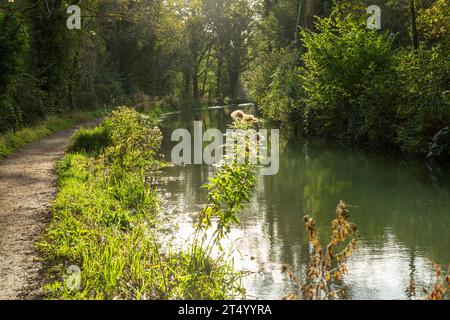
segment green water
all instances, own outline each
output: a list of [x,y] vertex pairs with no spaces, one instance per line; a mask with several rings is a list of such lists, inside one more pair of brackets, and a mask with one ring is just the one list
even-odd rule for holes
[[[345,277],[342,284],[347,290],[346,299],[408,299],[407,288],[412,275],[415,279],[417,287],[428,287],[433,281],[432,262],[448,265],[450,258],[450,174],[421,162],[404,161],[398,158],[352,149],[346,149],[331,143],[315,142],[299,139],[282,144],[280,152],[280,170],[275,176],[259,176],[256,190],[246,210],[241,213],[241,224],[232,230],[228,244],[235,242],[237,268],[252,271],[243,281],[249,298],[268,298],[277,299],[296,289],[281,271],[282,264],[288,264],[293,268],[299,278],[303,279],[308,255],[308,248],[302,217],[306,214],[313,216],[326,242],[337,203],[342,200],[352,205],[350,219],[358,225],[361,236],[358,248],[348,262],[349,273]],[[166,201],[167,217],[180,226],[173,235],[183,243],[189,238],[196,215],[206,198],[206,192],[199,187],[214,174],[214,167],[206,165],[188,165],[168,168],[163,172],[167,180],[161,187]],[[202,120],[205,128],[216,128],[224,130],[229,122],[230,109],[210,109],[199,111],[187,111],[177,115],[170,115],[163,121],[164,145],[165,154],[170,160],[170,150],[175,143],[170,141],[170,132],[176,128],[192,128],[194,120]]]

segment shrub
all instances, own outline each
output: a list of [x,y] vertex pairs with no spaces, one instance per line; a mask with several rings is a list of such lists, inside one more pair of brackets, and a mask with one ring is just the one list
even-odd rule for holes
[[10,96],[5,94],[3,95],[0,94],[0,133],[7,132],[5,131],[10,130],[17,131],[20,127],[22,123],[22,112],[15,104],[13,100]]
[[318,33],[310,33],[305,30],[301,31],[306,52],[303,56],[304,66],[301,73],[301,80],[305,93],[304,129],[307,133],[331,136],[343,140],[350,140],[362,143],[373,143],[380,144],[387,143],[389,139],[384,139],[385,134],[388,138],[391,132],[394,96],[394,84],[392,37],[386,34],[367,30],[365,24],[355,21],[349,17],[343,18],[330,18],[318,19],[316,26]]
[[147,169],[151,167],[155,164],[155,157],[159,149],[162,137],[158,127],[151,127],[149,118],[128,107],[120,107],[107,116],[100,125],[92,129],[81,128],[73,135],[69,144],[68,152],[83,152],[94,156],[103,155],[105,160],[111,164],[115,164],[119,168],[127,169],[135,167]]
[[399,80],[400,98],[396,111],[399,122],[396,128],[396,142],[403,152],[417,154],[426,154],[428,151],[428,146],[434,136],[441,130],[450,123],[450,104],[445,98],[445,92],[448,88],[450,69],[450,53],[438,46],[429,50],[422,47],[414,51],[404,51],[399,53],[397,57],[398,61],[397,71]]
[[17,125],[20,126],[27,126],[35,124],[42,119],[49,113],[47,105],[48,103],[48,94],[39,88],[43,84],[33,76],[27,73],[23,73],[11,79],[10,92],[9,93],[13,100],[14,105],[20,112],[21,116]]
[[302,95],[299,79],[299,73],[296,64],[298,60],[296,56],[297,53],[287,49],[280,49],[264,54],[257,59],[252,68],[246,75],[246,81],[250,96],[266,119],[285,125],[289,125],[297,119],[301,109],[301,103],[300,99]]
[[125,107],[120,107],[104,119],[102,124],[110,135],[110,139],[113,143],[105,149],[105,159],[109,162],[118,166],[118,167],[127,169],[135,167],[137,168],[148,169],[160,165],[154,161],[161,143],[162,138],[161,133],[158,127],[150,127],[149,118],[139,114],[138,112],[131,108]]

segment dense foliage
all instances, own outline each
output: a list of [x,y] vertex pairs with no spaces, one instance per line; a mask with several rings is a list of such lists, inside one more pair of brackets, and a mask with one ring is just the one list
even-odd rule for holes
[[[259,38],[261,50],[246,77],[251,97],[255,100],[264,116],[305,135],[315,135],[335,138],[343,142],[395,149],[408,154],[427,155],[436,160],[449,160],[447,145],[446,129],[450,124],[449,85],[450,81],[449,22],[446,13],[449,9],[440,1],[429,1],[425,3],[395,4],[385,1],[378,1],[383,10],[382,30],[368,30],[366,24],[367,14],[365,1],[347,2],[334,1],[329,17],[322,9],[312,28],[304,25],[300,8],[297,22],[291,26],[300,30],[296,37],[295,32],[287,43],[284,35],[260,33]],[[266,24],[282,25],[281,20],[275,23],[273,17],[279,9],[268,9],[268,16],[259,29],[264,30]],[[396,12],[400,13],[397,22],[391,15]],[[260,61],[265,61],[265,65],[261,65]]]
[[439,44],[429,49],[421,47],[414,51],[404,51],[399,54],[398,59],[397,71],[399,83],[399,102],[396,107],[396,114],[399,121],[395,143],[396,142],[402,150],[409,152],[425,154],[428,150],[428,145],[437,134],[444,128],[450,126],[450,102],[447,97],[450,82],[450,51],[444,49]]
[[[66,112],[70,109],[89,109],[99,105],[115,105],[133,101],[139,105],[138,97],[161,96],[166,98],[148,100],[147,105],[156,105],[160,108],[176,108],[180,101],[221,103],[246,99],[246,89],[265,117],[295,129],[302,134],[334,137],[342,141],[378,147],[390,147],[406,153],[427,155],[436,160],[446,160],[448,152],[434,153],[441,138],[432,139],[449,125],[449,8],[445,0],[407,1],[376,0],[372,1],[304,0],[263,1],[233,0],[164,1],[158,0],[132,1],[128,0],[65,1],[16,0],[0,3],[0,131],[16,130],[36,123],[49,114]],[[382,7],[382,31],[371,31],[366,28],[368,3]],[[74,3],[82,9],[81,30],[68,30],[66,7]]]
[[340,139],[351,139],[357,142],[369,142],[375,144],[382,144],[392,135],[388,120],[392,119],[392,106],[387,105],[386,101],[392,101],[392,94],[394,90],[394,76],[392,70],[391,38],[383,34],[379,35],[376,31],[367,31],[357,23],[348,18],[342,20],[338,18],[334,20],[326,18],[316,23],[317,33],[302,32],[302,36],[306,50],[303,59],[304,65],[301,69],[300,82],[305,91],[303,117],[303,129],[308,133],[334,136]]
[[[146,0],[142,1],[124,0],[67,1],[16,0],[14,1],[0,1],[0,133],[35,124],[49,114],[62,114],[70,110],[90,109],[105,105],[119,105],[133,101],[136,96],[163,96],[172,101],[169,108],[177,107],[180,101],[198,103],[202,100],[221,102],[246,98],[239,77],[248,64],[250,56],[249,51],[255,19],[255,4],[247,0],[222,0],[178,1]],[[69,30],[65,23],[70,16],[66,11],[69,5],[78,5],[81,11],[81,30]]]

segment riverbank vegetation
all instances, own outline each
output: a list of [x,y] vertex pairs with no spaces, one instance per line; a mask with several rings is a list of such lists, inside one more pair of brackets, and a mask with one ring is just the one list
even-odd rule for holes
[[[99,126],[93,129],[82,129],[73,136],[68,153],[59,164],[58,168],[60,189],[52,209],[52,220],[40,244],[40,250],[48,268],[49,280],[46,291],[49,298],[77,299],[217,299],[232,298],[244,292],[240,284],[241,272],[235,272],[229,253],[221,250],[220,242],[229,231],[232,224],[239,221],[237,215],[247,201],[254,186],[255,174],[253,166],[232,161],[220,167],[214,179],[207,186],[210,200],[201,212],[195,238],[188,247],[177,251],[161,241],[156,229],[161,214],[157,189],[151,184],[158,169],[165,164],[157,156],[161,140],[160,129],[151,126],[146,118],[132,109],[122,107],[108,115]],[[67,268],[72,265],[80,269],[80,288],[67,285],[68,278]],[[207,231],[214,226],[215,230],[213,237],[207,237]],[[213,258],[212,253],[218,250],[218,255]],[[242,123],[238,118],[234,125]],[[252,123],[246,122],[247,127]]]
[[[311,248],[305,279],[300,280],[288,266],[284,265],[281,271],[286,272],[301,293],[302,299],[309,300],[325,300],[339,298],[345,298],[346,292],[340,281],[348,271],[346,263],[348,259],[357,246],[358,233],[358,229],[355,224],[348,221],[349,215],[349,206],[341,201],[336,208],[336,218],[332,221],[331,236],[331,240],[326,246],[322,247],[321,240],[314,219],[308,215],[304,216],[304,221],[308,239]],[[292,293],[283,298],[292,300],[298,298],[297,293]]]
[[[450,121],[449,54],[449,7],[445,0],[377,1],[299,0],[265,1],[232,0],[170,1],[149,0],[141,1],[77,1],[82,14],[81,30],[69,30],[66,26],[66,1],[34,2],[19,0],[0,5],[1,46],[0,73],[0,131],[16,130],[36,123],[48,114],[61,114],[69,110],[90,109],[97,105],[139,104],[143,101],[170,111],[202,103],[215,104],[238,102],[249,98],[256,103],[263,116],[302,135],[327,137],[346,143],[422,156],[438,161],[448,161],[450,146],[448,129]],[[367,6],[376,3],[381,9],[381,30],[368,30],[367,25]]]
[[[247,73],[250,95],[256,102],[264,116],[284,126],[293,128],[298,134],[331,138],[347,143],[401,151],[406,154],[428,155],[430,159],[449,161],[448,127],[450,123],[449,84],[450,66],[448,5],[443,0],[432,1],[400,1],[395,3],[386,1],[304,1],[308,5],[296,11],[284,10],[290,1],[284,1],[267,6],[258,34],[260,45],[256,60]],[[382,9],[382,30],[367,30],[367,4],[378,4]],[[286,20],[284,14],[288,14],[292,19]],[[300,33],[291,33],[297,27]],[[284,29],[289,20],[289,28]]]

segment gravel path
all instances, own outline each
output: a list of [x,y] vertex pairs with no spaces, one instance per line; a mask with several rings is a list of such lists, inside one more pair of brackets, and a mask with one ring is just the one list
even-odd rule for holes
[[[38,257],[35,244],[50,219],[49,208],[57,190],[57,176],[55,170],[55,162],[63,155],[68,143],[69,138],[77,127],[53,134],[43,139],[29,144],[22,149],[0,162],[0,299],[37,299],[42,298],[41,288],[42,284],[42,265]],[[97,121],[93,121],[84,125],[93,125]]]

